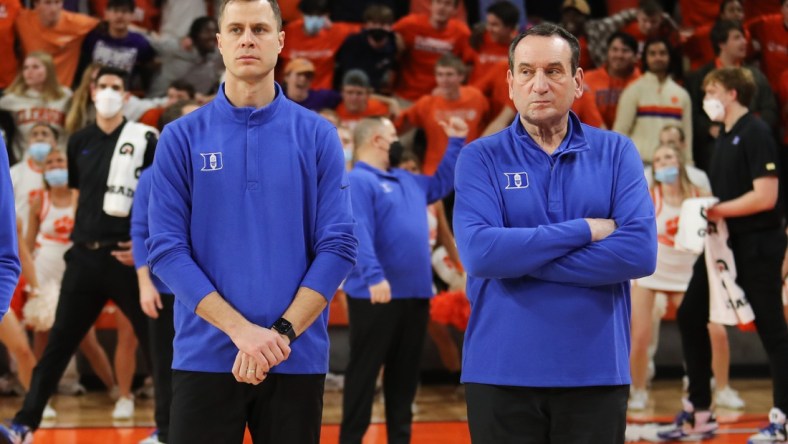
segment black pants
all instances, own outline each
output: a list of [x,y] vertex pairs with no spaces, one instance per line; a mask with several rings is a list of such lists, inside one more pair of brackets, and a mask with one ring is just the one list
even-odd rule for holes
[[150,347],[152,354],[152,374],[155,391],[155,410],[154,417],[158,432],[158,441],[168,443],[169,429],[169,419],[172,396],[172,379],[173,341],[175,334],[173,316],[174,296],[170,294],[161,294],[162,308],[157,319],[148,318],[148,323],[150,339]]
[[410,443],[412,416],[411,405],[415,397],[419,376],[419,367],[429,314],[429,299],[394,299],[386,304],[371,304],[369,299],[348,298],[350,341],[350,358],[346,373],[343,397],[343,413],[340,434],[340,444],[360,444],[370,422],[376,381],[380,368],[384,366],[383,383],[388,444]]
[[265,380],[257,386],[237,382],[230,373],[206,373],[173,370],[173,395],[170,419],[169,444],[211,443],[222,444],[239,444],[243,442],[244,434],[247,425],[254,443],[319,444],[323,403],[324,374],[295,375],[269,374]]
[[613,386],[559,388],[538,388],[502,386],[479,384],[466,384],[467,411],[472,444],[624,444],[625,438],[627,401],[629,385]]
[[112,299],[130,321],[148,364],[150,363],[150,355],[146,317],[140,308],[137,277],[133,267],[121,264],[110,253],[114,247],[92,250],[79,246],[74,246],[65,254],[66,266],[54,322],[45,351],[33,372],[30,389],[26,396],[21,410],[16,414],[14,421],[35,429],[39,426],[44,408],[53,393],[69,361],[87,332],[95,322],[108,299]]
[[[786,246],[785,234],[779,230],[731,235],[729,241],[735,260],[738,284],[743,290],[755,314],[755,324],[761,341],[769,357],[773,382],[774,405],[782,410],[788,412],[788,329],[784,318],[781,297],[782,286],[781,277],[781,265]],[[689,383],[689,399],[696,409],[708,409],[711,405],[710,379],[712,374],[711,365],[711,347],[707,324],[709,320],[709,289],[705,258],[702,254],[695,264],[692,277],[677,315]]]

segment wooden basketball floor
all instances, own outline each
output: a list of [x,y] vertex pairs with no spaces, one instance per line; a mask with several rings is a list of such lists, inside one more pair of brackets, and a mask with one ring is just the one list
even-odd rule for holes
[[[80,397],[60,396],[54,397],[53,404],[58,413],[58,420],[43,423],[41,428],[35,435],[35,444],[136,444],[153,430],[153,400],[137,400],[135,418],[130,421],[114,422],[111,418],[113,403],[106,394],[94,392]],[[413,440],[413,444],[459,444],[470,443],[464,400],[454,387],[442,386],[425,386],[420,389],[417,397]],[[732,386],[739,391],[747,406],[742,412],[717,410],[722,429],[716,438],[703,442],[717,444],[745,444],[748,436],[766,423],[766,414],[771,406],[771,384],[767,379],[733,380]],[[630,413],[630,422],[637,425],[658,422],[669,422],[680,407],[681,385],[679,380],[656,381],[652,393],[652,400],[647,411]],[[329,444],[337,443],[341,416],[341,392],[326,392],[321,442]],[[386,444],[382,402],[377,399],[373,411],[373,425],[365,437],[364,444]],[[22,399],[18,397],[1,397],[0,402],[0,419],[10,418],[21,404]],[[246,443],[252,443],[247,436]]]

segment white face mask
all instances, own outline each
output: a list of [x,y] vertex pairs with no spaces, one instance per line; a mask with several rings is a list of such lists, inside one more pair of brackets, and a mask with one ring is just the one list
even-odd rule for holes
[[120,111],[123,105],[123,96],[118,92],[109,88],[105,88],[96,93],[95,104],[96,111],[98,115],[104,118],[110,118],[116,116]]
[[723,105],[720,100],[711,98],[713,99],[705,99],[703,102],[703,108],[704,112],[708,115],[711,121],[717,122],[722,121],[725,115],[725,110]]

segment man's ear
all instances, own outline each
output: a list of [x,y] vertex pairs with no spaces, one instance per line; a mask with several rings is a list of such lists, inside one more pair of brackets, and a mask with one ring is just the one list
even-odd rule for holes
[[577,99],[581,97],[583,93],[584,89],[584,72],[582,68],[578,67],[574,76],[574,81],[576,82],[575,89],[575,98]]

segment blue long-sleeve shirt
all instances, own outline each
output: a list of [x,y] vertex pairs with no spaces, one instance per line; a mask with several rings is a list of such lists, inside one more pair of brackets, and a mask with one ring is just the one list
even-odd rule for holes
[[[135,193],[132,207],[130,235],[132,242],[132,252],[136,269],[147,266],[148,252],[145,242],[150,236],[148,220],[148,210],[150,197],[151,183],[151,168],[146,168],[140,175]],[[160,294],[172,294],[172,292],[154,273],[149,273],[153,284]]]
[[8,154],[2,137],[0,137],[0,321],[8,310],[15,288],[18,282],[21,269],[18,253],[17,230],[13,188],[10,176]]
[[[629,280],[652,274],[656,265],[656,228],[653,209],[637,150],[628,138],[581,124],[574,114],[570,113],[568,132],[560,147],[550,156],[524,131],[519,115],[508,129],[470,144],[461,154],[457,163],[454,226],[460,256],[468,275],[468,296],[473,307],[465,337],[462,381],[501,385],[548,387],[609,385],[629,384],[630,312]],[[615,219],[617,229],[604,240],[592,242],[590,229],[584,218]]]
[[386,279],[390,285],[392,298],[428,298],[432,296],[432,270],[430,258],[429,231],[427,217],[427,205],[440,199],[452,191],[455,166],[464,138],[449,138],[449,146],[439,167],[434,176],[415,175],[399,168],[383,171],[359,161],[349,175],[352,192],[353,213],[356,220],[355,232],[359,242],[358,262],[351,271],[343,287],[344,291],[351,297],[369,299],[369,287]]
[[[263,108],[235,107],[226,98],[223,84],[214,101],[168,125],[161,135],[154,164],[149,209],[150,237],[147,242],[150,268],[176,295],[173,369],[212,372],[230,372],[237,350],[228,336],[195,314],[196,307],[207,294],[216,291],[249,321],[269,328],[291,304],[299,287],[311,288],[329,300],[356,260],[357,241],[354,237],[349,185],[344,168],[344,155],[335,129],[327,120],[285,98],[277,84],[275,100]],[[295,342],[288,360],[272,369],[272,373],[311,374],[328,372],[327,309]]]

